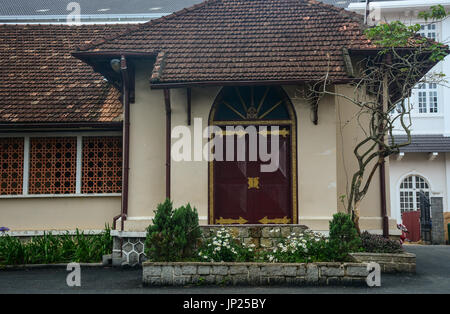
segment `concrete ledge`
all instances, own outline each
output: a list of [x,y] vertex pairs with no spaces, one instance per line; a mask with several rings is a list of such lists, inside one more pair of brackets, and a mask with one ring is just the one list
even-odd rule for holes
[[220,263],[184,262],[161,263],[155,262],[145,262],[142,264],[143,270],[143,284],[147,286],[171,286],[196,285],[251,285],[255,286],[264,285],[285,285],[296,286],[319,285],[366,285],[366,279],[368,275],[367,263],[311,263],[307,264],[259,263]]
[[403,252],[405,253],[394,253],[396,254],[388,253],[350,253],[350,255],[355,262],[365,263],[374,262],[380,264],[381,270],[384,273],[416,273],[416,255],[411,253]]
[[[44,269],[59,268],[63,268],[65,269],[69,263],[59,263],[55,264],[33,264],[11,265],[0,265],[0,270],[8,270],[33,269]],[[100,263],[79,263],[81,268],[88,267],[108,267]]]

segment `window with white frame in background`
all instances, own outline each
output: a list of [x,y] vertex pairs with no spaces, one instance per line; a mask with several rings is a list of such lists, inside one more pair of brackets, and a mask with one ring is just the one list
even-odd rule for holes
[[[419,114],[428,113],[438,113],[438,87],[436,83],[421,83],[415,88],[417,89],[416,96],[417,106],[417,110]],[[438,40],[437,24],[432,23],[424,25],[421,25],[421,29],[418,33],[422,36],[434,40]]]
[[416,211],[420,210],[420,191],[423,191],[426,197],[429,197],[430,193],[429,185],[424,178],[416,175],[411,175],[403,180],[400,186],[400,209],[401,213],[409,211]]
[[417,91],[417,108],[419,113],[438,113],[438,98],[437,83],[421,83],[416,87]]

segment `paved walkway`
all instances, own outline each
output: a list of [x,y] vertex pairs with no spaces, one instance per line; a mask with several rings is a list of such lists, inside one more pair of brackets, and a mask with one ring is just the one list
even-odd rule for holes
[[0,293],[148,293],[155,294],[170,293],[209,294],[240,294],[244,293],[255,294],[276,293],[287,294],[310,293],[359,293],[363,294],[372,293],[450,293],[450,246],[407,246],[407,251],[417,254],[417,275],[382,275],[382,287],[378,288],[352,287],[201,287],[179,288],[142,288],[141,283],[142,269],[87,268],[81,269],[81,287],[67,287],[66,282],[67,272],[63,269],[6,270],[0,270]]

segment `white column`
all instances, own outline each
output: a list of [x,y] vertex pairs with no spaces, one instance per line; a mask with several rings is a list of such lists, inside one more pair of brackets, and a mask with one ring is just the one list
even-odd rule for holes
[[[444,126],[445,124],[444,136],[450,136],[450,109],[446,108],[450,101],[450,88],[446,88],[442,86],[440,87],[441,91],[440,95],[443,95],[439,101],[439,110],[442,110],[444,114]],[[450,19],[446,19],[442,22],[441,29],[441,42],[448,43],[450,39]],[[446,80],[450,80],[450,56],[447,56],[442,62],[441,68],[443,73],[446,75]]]
[[449,200],[448,198],[450,194],[450,153],[445,153],[445,172],[446,182],[446,186],[443,197],[444,199],[443,198],[444,211],[449,211]]
[[78,134],[77,139],[77,147],[76,166],[76,194],[81,194],[81,189],[82,169],[82,136]]
[[24,156],[23,175],[23,195],[28,195],[29,174],[30,152],[30,137],[25,135],[24,140]]

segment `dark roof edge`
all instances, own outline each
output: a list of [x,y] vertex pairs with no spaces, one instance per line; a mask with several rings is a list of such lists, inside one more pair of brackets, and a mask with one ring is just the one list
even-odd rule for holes
[[9,131],[13,128],[16,132],[18,129],[38,129],[47,128],[51,129],[56,128],[88,128],[101,129],[105,128],[114,129],[120,129],[122,126],[122,121],[114,121],[112,122],[58,122],[54,123],[50,122],[0,122],[0,130],[3,131],[6,129]]
[[[176,82],[162,83],[150,82],[150,87],[153,89],[180,88],[188,87],[215,86],[230,86],[261,85],[296,85],[308,83],[314,83],[319,80],[307,80],[301,79],[297,80],[293,79],[291,80],[249,80],[245,81],[241,80],[219,81],[204,81],[182,82]],[[356,79],[350,78],[351,79],[330,80],[329,83],[336,84],[343,84],[350,83]]]

